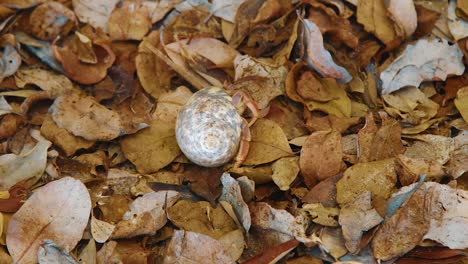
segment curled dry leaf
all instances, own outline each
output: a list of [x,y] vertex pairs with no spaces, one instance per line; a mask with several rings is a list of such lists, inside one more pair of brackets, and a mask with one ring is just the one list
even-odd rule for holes
[[166,213],[167,208],[169,208],[179,199],[180,195],[178,192],[172,191],[162,191],[158,192],[145,193],[143,196],[136,198],[130,206],[130,210],[123,215],[122,221],[118,222],[112,234],[112,239],[134,237],[140,235],[153,235],[166,224],[167,220]]
[[34,177],[40,177],[46,168],[47,162],[47,151],[52,143],[46,139],[40,138],[40,139],[33,148],[18,155],[12,153],[6,154],[0,156],[0,190],[7,190],[17,183]]
[[[463,54],[457,45],[449,45],[447,40],[435,38],[433,39],[420,39],[414,44],[408,45],[400,56],[395,59],[380,75],[383,90],[382,93],[387,94],[400,89],[406,86],[414,86],[418,87],[423,81],[445,80],[448,75],[459,75],[463,74],[465,67],[463,63]],[[426,51],[431,49],[431,53]]]
[[239,55],[234,59],[235,75],[235,80],[240,82],[239,84],[244,90],[250,94],[257,103],[259,109],[263,109],[267,107],[270,101],[278,96],[283,94],[285,90],[285,83],[287,75],[287,68],[281,65],[275,65],[270,62],[252,57],[248,55]]
[[328,131],[319,131],[312,134],[307,138],[301,150],[300,161],[300,165],[301,171],[305,179],[306,184],[310,187],[323,180],[336,175],[343,169],[344,165],[342,160],[343,156],[341,144],[341,134],[335,130]]
[[272,164],[272,169],[273,173],[271,177],[273,181],[282,191],[286,191],[290,189],[291,183],[295,180],[297,176],[300,171],[299,162],[299,157],[286,157],[278,160]]
[[43,40],[53,40],[59,35],[66,36],[76,25],[77,23],[74,12],[69,9],[59,2],[54,2],[46,2],[40,5],[34,9],[29,18],[30,29],[32,34],[36,37]]
[[417,15],[415,7],[413,0],[391,0],[386,3],[386,7],[391,17],[396,23],[398,27],[402,29],[406,37],[409,38],[415,31],[417,27]]
[[101,28],[105,32],[107,32],[107,22],[115,6],[120,0],[102,0],[98,1],[90,0],[74,0],[72,1],[75,14],[81,22],[90,24],[95,28]]
[[249,152],[243,165],[257,165],[267,163],[292,154],[292,151],[285,135],[280,126],[273,121],[266,119],[258,119],[251,128],[251,139]]
[[163,264],[178,263],[183,263],[187,262],[194,263],[205,263],[230,264],[234,262],[226,253],[221,243],[218,241],[208,236],[198,233],[181,230],[175,230],[171,240],[166,248],[164,256]]
[[107,45],[102,43],[94,43],[92,47],[97,59],[96,64],[85,63],[81,61],[78,53],[75,53],[70,45],[60,48],[55,45],[52,45],[53,56],[62,64],[64,70],[68,77],[77,82],[83,84],[94,84],[100,81],[106,77],[107,71],[113,64],[115,60],[115,55],[111,48]]
[[110,37],[114,40],[141,40],[152,27],[150,12],[149,8],[141,2],[125,1],[121,1],[112,11],[107,22],[107,27]]
[[56,123],[59,128],[63,128],[74,135],[82,137],[87,140],[93,141],[98,140],[111,140],[119,136],[122,132],[120,118],[117,113],[108,109],[99,103],[92,97],[75,92],[62,95],[55,100],[50,109],[53,121]]
[[51,97],[55,98],[63,94],[68,91],[72,91],[74,88],[72,82],[65,76],[45,69],[32,67],[22,67],[16,72],[15,77],[15,82],[17,86],[21,88],[25,88],[27,84],[32,84],[37,86],[44,91],[48,93]]
[[341,205],[351,202],[363,193],[367,191],[371,192],[373,198],[377,197],[387,199],[391,194],[397,181],[397,177],[395,167],[395,163],[394,159],[387,159],[385,160],[363,163],[359,163],[348,168],[344,173],[342,178],[336,183],[337,193],[337,202]]
[[74,264],[78,264],[78,262],[75,258],[62,248],[54,243],[53,241],[49,240],[44,240],[41,244],[38,249],[37,260],[39,264],[53,263]]
[[93,214],[90,221],[91,231],[91,233],[94,240],[99,243],[104,243],[109,239],[113,232],[116,226],[107,222],[97,219]]
[[41,243],[45,239],[49,239],[53,241],[67,252],[71,251],[76,245],[82,237],[85,228],[87,224],[91,208],[91,201],[87,188],[83,183],[70,177],[64,178],[51,182],[37,190],[13,216],[9,222],[6,241],[8,249],[15,262],[20,263],[35,263],[37,260],[37,251]]
[[4,49],[0,62],[0,82],[6,77],[13,75],[18,69],[20,67],[21,63],[21,57],[14,47],[9,44],[7,44]]
[[334,62],[332,57],[329,51],[325,49],[323,42],[323,38],[319,28],[315,23],[308,19],[303,19],[304,31],[304,45],[306,48],[306,54],[305,59],[309,67],[317,71],[322,76],[326,78],[332,78],[336,79],[340,83],[347,83],[351,81],[352,77],[347,70],[343,67],[338,65]]
[[357,198],[343,207],[340,212],[339,218],[339,222],[342,227],[343,235],[346,240],[345,244],[347,249],[352,253],[357,253],[360,249],[360,245],[362,234],[380,223],[383,219],[373,207],[372,209],[371,200],[371,192],[367,191],[358,196]]
[[249,230],[251,225],[251,218],[248,205],[244,201],[241,191],[240,183],[230,176],[229,173],[224,173],[221,177],[221,181],[223,185],[222,193],[219,199],[221,201],[225,201],[229,203],[233,208],[238,220],[239,220],[247,234]]

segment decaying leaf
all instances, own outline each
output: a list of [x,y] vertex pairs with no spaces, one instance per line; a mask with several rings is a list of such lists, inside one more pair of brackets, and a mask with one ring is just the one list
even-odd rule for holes
[[[220,242],[208,236],[198,233],[180,230],[176,230],[174,233],[170,242],[167,246],[163,263],[167,264],[172,263],[182,263],[186,262],[195,263],[215,263],[224,264],[233,263],[233,260],[226,254],[222,245]],[[200,252],[200,245],[203,245],[203,253]]]
[[141,2],[122,1],[115,6],[108,18],[107,27],[110,37],[115,40],[141,40],[151,28],[151,17],[149,8]]
[[318,182],[330,177],[338,174],[342,169],[344,165],[342,159],[343,157],[341,145],[341,136],[339,132],[335,130],[331,130],[329,131],[318,131],[310,135],[306,140],[301,150],[300,163],[301,172],[305,178],[306,184],[311,187]]
[[373,207],[372,209],[371,200],[371,192],[367,191],[358,196],[357,198],[343,207],[340,212],[339,218],[339,222],[343,230],[343,235],[346,240],[346,248],[352,253],[357,253],[360,248],[360,243],[363,232],[369,230],[384,220]]
[[15,77],[15,82],[17,86],[21,88],[25,88],[27,84],[32,84],[37,86],[43,90],[49,93],[52,97],[56,97],[74,89],[72,83],[66,76],[47,70],[40,68],[30,68],[22,67],[16,72]]
[[271,177],[273,181],[279,188],[283,191],[289,190],[291,184],[296,178],[300,170],[299,163],[299,157],[286,157],[280,159],[273,163],[272,168],[273,173]]
[[336,79],[340,83],[347,83],[351,81],[352,77],[347,70],[343,67],[336,64],[333,60],[331,55],[329,51],[324,48],[323,42],[323,38],[319,28],[315,23],[308,19],[303,19],[304,31],[304,39],[305,41],[304,45],[306,48],[306,60],[309,67],[315,70],[322,75],[322,77],[328,78],[332,78]]
[[[47,162],[47,149],[51,146],[51,142],[37,135],[38,141],[32,149],[25,151],[18,155],[12,153],[6,154],[0,156],[0,166],[1,170],[0,179],[0,190],[7,190],[17,183],[35,177],[40,177],[46,168]],[[39,131],[33,131],[32,134],[39,134]]]
[[454,141],[452,138],[436,135],[428,134],[423,135],[419,135],[411,137],[416,140],[410,147],[408,147],[404,155],[409,157],[416,158],[423,158],[423,159],[436,161],[442,165],[449,161],[450,157],[450,153],[454,150],[455,146]]
[[239,183],[227,173],[224,173],[221,177],[221,181],[223,185],[222,193],[219,199],[221,201],[225,201],[231,204],[239,222],[241,223],[245,231],[248,232],[250,228],[251,222],[251,218],[249,208],[243,199],[242,193],[241,192],[241,188]]
[[53,40],[56,36],[61,35],[67,35],[75,27],[77,22],[74,13],[69,9],[59,2],[45,2],[34,9],[29,18],[31,27],[30,29],[32,34],[40,39],[47,40]]
[[37,251],[43,239],[48,239],[53,240],[56,244],[68,252],[73,249],[80,239],[87,224],[91,208],[91,201],[88,191],[83,183],[70,177],[66,177],[59,180],[54,181],[42,187],[34,193],[11,219],[8,225],[7,238],[7,243],[8,249],[15,262],[31,263],[35,263],[37,259]]
[[333,227],[338,226],[338,222],[336,218],[337,218],[341,211],[337,208],[331,208],[325,207],[320,203],[314,203],[312,204],[304,204],[302,208],[302,211],[306,212],[311,218],[313,222],[324,226],[329,226]]
[[95,28],[99,28],[105,32],[107,32],[107,22],[112,11],[119,0],[106,0],[97,2],[92,0],[73,0],[73,5],[74,11],[79,20],[84,23],[88,23]]
[[112,234],[112,239],[123,238],[128,238],[140,235],[153,235],[166,224],[167,220],[166,213],[166,209],[172,206],[179,198],[180,194],[174,191],[161,191],[157,192],[147,193],[142,196],[137,198],[130,206],[130,210],[123,215],[122,221],[117,223]]
[[363,163],[359,163],[348,168],[344,173],[342,178],[336,183],[337,193],[337,202],[341,205],[351,202],[363,193],[367,191],[371,192],[373,198],[378,197],[386,199],[390,196],[397,181],[397,177],[395,167],[395,159],[387,159],[385,160]]
[[251,128],[251,139],[249,152],[243,165],[256,165],[270,162],[280,158],[288,156],[292,154],[292,151],[282,129],[273,121],[266,119],[258,119]]
[[292,239],[287,241],[266,249],[265,251],[258,255],[254,257],[249,259],[243,263],[247,264],[264,263],[275,263],[282,259],[285,256],[291,251],[299,245],[298,241],[294,239]]
[[[457,45],[449,45],[445,39],[435,39],[420,39],[413,45],[408,45],[400,56],[395,59],[380,75],[382,82],[383,93],[387,94],[400,89],[406,86],[414,86],[418,87],[423,81],[436,80],[445,80],[448,75],[459,75],[463,74],[465,67],[463,63],[463,54]],[[426,51],[431,49],[431,53]]]
[[91,141],[98,140],[111,140],[122,134],[122,131],[120,118],[116,112],[108,109],[99,103],[92,97],[74,92],[61,95],[56,99],[51,107],[51,112],[52,118],[59,128],[63,128],[74,135],[79,136]]

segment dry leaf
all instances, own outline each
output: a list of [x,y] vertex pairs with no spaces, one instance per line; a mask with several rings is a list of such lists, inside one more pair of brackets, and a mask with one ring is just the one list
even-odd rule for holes
[[211,7],[211,13],[215,16],[223,19],[229,22],[234,23],[235,21],[236,14],[239,7],[244,0],[213,0]]
[[466,122],[468,122],[468,86],[458,90],[456,100],[455,98],[454,103],[460,113],[465,121]]
[[248,206],[243,199],[241,191],[240,184],[233,178],[227,173],[224,173],[221,177],[221,181],[223,185],[222,193],[219,199],[221,201],[225,201],[229,203],[233,208],[238,220],[239,220],[247,234],[249,230],[251,225],[251,218]]
[[28,263],[35,263],[37,260],[37,251],[43,239],[49,239],[54,241],[58,245],[68,252],[74,248],[81,238],[84,230],[87,224],[91,208],[91,201],[88,191],[83,183],[70,177],[66,177],[59,180],[53,181],[36,191],[26,202],[13,216],[8,225],[7,238],[7,243],[8,249],[15,262]]
[[105,243],[101,249],[97,252],[96,259],[96,263],[99,264],[105,264],[112,263],[123,264],[121,257],[118,253],[116,249],[117,245],[118,245],[116,241],[110,241],[106,243]]
[[0,82],[6,77],[13,75],[19,68],[22,62],[21,57],[14,47],[9,44],[7,44],[4,49],[2,55],[0,62]]
[[[12,153],[6,154],[0,156],[0,166],[1,170],[0,179],[0,190],[7,190],[17,183],[35,177],[39,177],[43,174],[47,164],[47,151],[52,143],[39,135],[39,140],[32,149],[24,151],[18,155]],[[38,134],[40,133],[36,130],[31,133]]]
[[92,239],[91,238],[79,255],[78,258],[79,259],[81,264],[96,264],[96,244],[94,240]]
[[36,37],[40,39],[47,40],[53,40],[60,35],[64,36],[68,35],[71,30],[76,26],[77,23],[74,12],[69,9],[65,6],[59,2],[45,2],[34,9],[29,18],[30,29],[32,34]]
[[212,168],[207,168],[201,167],[197,165],[190,165],[185,168],[184,177],[183,181],[190,183],[189,188],[194,193],[210,202],[214,205],[216,200],[221,194],[222,190],[221,181],[221,177],[223,173],[222,167]]
[[345,240],[343,236],[342,232],[340,228],[325,227],[321,230],[320,235],[320,239],[322,240],[321,247],[322,248],[327,252],[334,258],[337,259],[343,256],[347,253],[347,250],[345,246]]
[[300,106],[289,101],[278,99],[271,102],[269,106],[269,110],[265,118],[269,119],[277,123],[282,129],[286,135],[289,140],[300,137],[304,135],[308,134],[308,130],[304,128],[302,123],[303,121],[302,110]]
[[88,23],[97,29],[98,28],[102,29],[105,32],[107,32],[107,22],[115,6],[120,0],[101,0],[98,2],[91,0],[73,0],[73,5],[74,11],[79,20],[84,23]]
[[290,189],[291,183],[295,180],[297,176],[300,171],[299,162],[299,157],[286,157],[278,160],[272,164],[272,169],[273,173],[271,177],[273,181],[282,191],[286,191]]
[[99,103],[92,97],[73,92],[62,95],[56,99],[51,107],[51,112],[53,120],[59,128],[63,128],[74,135],[79,136],[91,141],[98,140],[111,140],[121,135],[122,131],[120,118],[117,113],[108,109]]
[[37,260],[39,264],[53,263],[74,264],[78,264],[78,261],[71,255],[62,248],[57,245],[51,240],[44,240],[39,247],[37,256]]
[[440,13],[424,7],[420,5],[415,5],[415,7],[417,14],[417,27],[414,36],[418,38],[421,37],[428,35],[434,28],[436,22],[439,18],[440,17]]
[[258,255],[242,263],[246,264],[267,263],[276,263],[279,261],[291,251],[296,248],[299,244],[298,240],[292,239],[272,247],[268,247],[265,251]]
[[65,76],[51,71],[40,68],[22,67],[16,72],[15,77],[15,81],[17,86],[21,88],[25,88],[27,84],[33,84],[37,86],[44,91],[50,94],[54,98],[74,89],[72,82]]
[[436,161],[442,165],[443,165],[450,160],[450,153],[455,149],[454,140],[451,138],[437,135],[429,134],[419,135],[411,137],[416,140],[412,145],[407,148],[404,155],[412,158],[423,158],[423,159]]
[[[448,75],[459,75],[463,74],[465,67],[463,63],[463,54],[457,45],[449,45],[446,39],[420,39],[413,45],[408,45],[400,56],[395,59],[385,70],[381,72],[380,77],[383,83],[382,86],[383,90],[382,93],[387,94],[400,89],[406,86],[414,86],[418,87],[423,81],[441,80],[445,80]],[[430,50],[432,51],[429,53],[425,51]]]
[[409,185],[418,181],[421,175],[425,175],[429,181],[440,181],[445,174],[444,170],[441,164],[436,161],[431,160],[427,160],[420,158],[412,158],[402,155],[398,155],[397,161],[400,167],[398,170],[399,179],[400,183],[404,186]]
[[130,210],[124,214],[122,220],[116,224],[112,237],[113,239],[122,238],[128,238],[143,235],[153,235],[166,224],[167,220],[166,213],[167,208],[169,208],[179,199],[180,194],[174,191],[162,191],[158,192],[145,193],[143,196],[136,198],[130,206]]
[[251,78],[254,80],[250,81],[246,81],[246,83],[240,83],[241,87],[252,96],[260,109],[266,108],[271,100],[278,96],[283,94],[285,90],[285,84],[287,73],[287,69],[281,65],[275,65],[270,62],[252,57],[248,55],[239,55],[234,59],[235,75],[235,80],[238,81]]
[[214,208],[206,201],[194,202],[186,200],[181,200],[167,210],[167,214],[170,221],[175,225],[183,230],[195,232],[209,236],[215,239],[219,239],[224,235],[238,228],[232,219],[224,210],[221,205]]
[[267,119],[258,119],[251,128],[251,139],[249,152],[243,165],[257,165],[270,162],[292,154],[292,151],[288,143],[287,139],[282,130],[275,122]]
[[338,222],[336,218],[337,218],[340,213],[340,209],[336,208],[329,208],[325,207],[320,203],[314,203],[312,204],[303,204],[301,211],[306,212],[309,216],[313,222],[323,226],[329,226],[333,227],[338,226]]
[[91,231],[91,233],[94,240],[99,243],[104,243],[109,239],[113,232],[116,226],[107,222],[95,218],[93,214],[90,221]]
[[343,167],[341,141],[341,136],[339,132],[335,130],[330,130],[328,131],[319,131],[312,134],[307,138],[301,150],[300,161],[300,165],[301,171],[305,179],[307,185],[310,187],[323,180],[336,175],[341,171]]
[[409,38],[415,31],[417,27],[417,15],[415,7],[413,0],[391,0],[386,3],[386,7],[391,17],[396,23],[400,29],[402,29],[406,37]]
[[358,196],[356,199],[342,207],[339,217],[339,222],[343,230],[343,235],[346,240],[346,248],[352,253],[357,253],[360,249],[360,245],[362,234],[380,223],[383,219],[373,207],[372,209],[371,200],[371,192],[367,191]]
[[397,177],[395,169],[395,163],[394,159],[387,159],[385,160],[363,163],[359,163],[348,168],[344,173],[342,178],[336,183],[337,191],[337,202],[341,205],[351,202],[363,193],[367,191],[371,192],[373,198],[380,198],[387,199],[392,193],[397,181]]
[[147,5],[144,5],[140,2],[126,1],[122,1],[115,6],[108,18],[107,27],[110,37],[114,40],[141,40],[152,27],[150,11]]
[[454,38],[457,41],[464,38],[468,37],[468,21],[466,21],[466,16],[464,20],[462,17],[458,17],[456,13],[457,5],[456,0],[450,0],[449,3],[447,13],[448,21],[448,25],[451,34]]
[[243,233],[241,229],[237,229],[226,234],[219,238],[218,240],[221,244],[223,247],[225,252],[233,261],[237,261],[241,256],[243,252],[246,245],[246,244]]
[[[163,263],[165,264],[180,263],[209,263],[218,264],[231,263],[235,262],[226,253],[221,243],[218,241],[208,236],[198,233],[180,230],[176,230],[173,235],[171,240],[167,246],[165,251]],[[200,251],[200,245],[203,245],[203,251]]]
[[351,81],[352,77],[347,70],[343,67],[336,64],[333,60],[331,55],[329,51],[324,48],[322,33],[318,27],[315,23],[308,19],[303,19],[304,31],[304,45],[306,48],[306,54],[307,54],[305,59],[309,67],[315,70],[322,75],[322,77],[328,78],[332,78],[336,79],[340,83],[347,83]]
[[454,139],[455,143],[455,150],[451,152],[451,156],[450,160],[447,165],[447,171],[449,175],[456,179],[462,176],[468,169],[468,144],[467,140],[468,136],[465,132],[458,134]]
[[[181,152],[176,141],[175,134],[174,124],[153,120],[149,128],[144,129],[132,135],[126,136],[121,142],[121,147],[124,154],[136,167],[139,172],[144,173],[148,173],[155,172],[171,163]],[[154,155],[154,153],[158,153],[158,155]]]
[[163,0],[155,2],[151,1],[145,1],[144,0],[143,5],[147,8],[151,18],[151,23],[155,23],[159,21],[164,18],[164,16],[180,2],[183,0]]

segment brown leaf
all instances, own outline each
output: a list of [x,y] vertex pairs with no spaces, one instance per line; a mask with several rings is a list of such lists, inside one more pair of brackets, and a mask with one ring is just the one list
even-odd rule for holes
[[337,202],[341,205],[351,202],[363,193],[367,191],[371,192],[373,198],[378,197],[386,199],[390,196],[397,182],[397,177],[395,169],[395,163],[394,159],[387,159],[385,160],[363,163],[359,163],[348,168],[344,173],[342,178],[336,183],[337,191]]
[[68,77],[82,84],[93,84],[102,80],[107,74],[107,69],[111,67],[115,60],[115,55],[108,45],[99,43],[93,43],[93,49],[97,58],[97,64],[90,64],[81,62],[78,54],[73,52],[73,50],[68,46],[59,49],[56,45],[52,45],[52,49],[54,56],[62,65]]
[[221,183],[220,179],[223,173],[222,167],[214,168],[206,168],[195,165],[188,165],[184,173],[184,181],[188,181],[190,183],[189,187],[191,191],[202,197],[214,205],[216,200],[221,194],[222,190]]
[[9,223],[7,234],[7,246],[15,262],[35,263],[37,259],[37,251],[40,244],[43,239],[51,239],[58,245],[68,252],[73,249],[81,238],[84,230],[88,222],[91,206],[90,197],[85,185],[79,181],[69,177],[51,182],[35,192],[12,218]]
[[278,99],[271,101],[269,108],[268,114],[264,117],[277,123],[282,129],[286,135],[289,141],[290,140],[307,134],[307,130],[303,126],[302,110],[299,105],[286,100]]
[[234,47],[238,47],[246,37],[250,30],[254,25],[253,21],[257,16],[258,12],[264,3],[264,1],[254,0],[248,0],[242,2],[238,8],[236,13],[233,32],[229,40],[229,44]]
[[14,47],[9,44],[7,44],[4,49],[2,55],[0,62],[0,83],[6,77],[13,75],[19,68],[22,62],[21,57]]
[[112,11],[119,0],[105,0],[97,2],[90,0],[73,0],[73,5],[74,11],[79,20],[84,23],[88,23],[95,28],[101,28],[105,32],[107,32],[107,22]]
[[[0,199],[0,212],[7,213],[13,213],[17,211],[23,204],[27,199],[30,193],[31,192],[19,184],[12,187],[8,190],[8,194],[9,196],[8,198]],[[1,232],[1,227],[0,230]]]
[[417,27],[417,15],[413,1],[414,0],[391,0],[385,3],[388,13],[392,19],[407,38],[411,36],[415,31]]
[[302,208],[300,210],[308,215],[312,221],[313,222],[323,226],[327,226],[334,227],[339,226],[337,219],[336,219],[340,213],[340,209],[331,207],[325,207],[320,203],[314,203],[310,204],[303,204]]
[[282,130],[275,122],[267,119],[258,119],[251,128],[251,139],[249,152],[243,165],[257,165],[270,162],[283,157],[291,155],[292,151],[288,143],[287,139]]
[[91,233],[94,240],[99,243],[104,243],[109,239],[113,232],[116,226],[107,222],[97,219],[93,214],[90,221],[91,231]]
[[336,207],[336,184],[343,174],[338,174],[338,175],[330,177],[320,182],[311,189],[301,200],[305,203],[320,203],[324,206],[329,207]]
[[251,258],[244,262],[242,263],[247,264],[270,263],[276,263],[285,256],[291,251],[299,245],[299,241],[295,240],[296,239],[292,239],[285,242],[269,248],[265,251],[258,255]]
[[141,40],[152,27],[150,12],[149,7],[140,2],[120,1],[112,11],[107,22],[107,26],[110,37],[114,40]]
[[318,182],[330,177],[337,175],[343,168],[341,141],[341,136],[339,132],[335,130],[331,130],[329,131],[319,131],[312,134],[308,137],[301,151],[300,160],[300,165],[301,171],[307,184],[310,188]]
[[[454,139],[456,145],[455,150],[451,152],[450,156],[451,156],[450,160],[447,165],[447,171],[449,175],[456,179],[462,176],[468,169],[468,143],[466,142],[468,137],[465,133],[461,133]],[[462,143],[457,143],[460,141]]]
[[17,86],[21,88],[25,88],[27,84],[32,84],[37,86],[44,91],[51,95],[51,97],[56,97],[74,89],[72,82],[65,76],[45,69],[34,67],[22,67],[16,72],[15,77],[15,81]]
[[59,128],[63,128],[76,136],[80,136],[90,141],[99,140],[111,140],[119,136],[122,132],[121,123],[120,118],[117,113],[108,109],[99,103],[92,97],[74,92],[59,96],[54,102],[50,109],[53,120]]
[[442,165],[443,165],[450,160],[450,154],[455,148],[454,140],[451,138],[438,135],[429,134],[419,135],[411,137],[416,140],[412,145],[407,148],[404,154],[406,156],[414,158],[423,158],[423,159],[436,161]]
[[320,102],[325,102],[330,101],[334,99],[330,94],[310,71],[306,71],[302,73],[297,82],[297,89],[296,87],[297,92],[303,99],[308,100],[312,100]]
[[0,139],[5,139],[13,136],[23,124],[26,121],[24,116],[22,116],[14,114],[7,114],[1,119],[0,124]]
[[[167,246],[162,264],[191,262],[196,263],[217,263],[222,264],[233,263],[233,261],[225,252],[223,247],[220,242],[208,236],[198,233],[180,230],[176,230],[173,235],[171,240]],[[203,245],[203,251],[200,251],[200,245]]]
[[278,160],[272,164],[272,170],[273,172],[272,179],[275,183],[282,191],[286,191],[290,189],[290,186],[296,178],[300,171],[299,162],[299,157],[286,157]]
[[426,179],[429,181],[440,181],[445,173],[443,168],[441,164],[436,161],[423,159],[424,158],[412,158],[402,155],[398,155],[397,161],[400,167],[398,169],[399,180],[402,185],[405,186],[409,185],[418,181],[421,175],[426,175]]
[[228,202],[232,206],[235,213],[238,219],[242,225],[246,233],[249,231],[251,223],[251,218],[250,214],[249,209],[242,196],[240,184],[233,178],[227,173],[224,173],[221,177],[221,181],[223,185],[222,193],[219,200]]
[[58,2],[47,2],[40,5],[34,9],[29,18],[30,29],[32,34],[36,37],[40,39],[47,40],[51,40],[55,39],[59,35],[66,36],[77,24],[76,20],[75,15],[72,11],[62,4]]
[[440,13],[437,12],[426,8],[423,6],[419,5],[415,5],[415,7],[417,14],[417,26],[416,30],[414,34],[414,37],[419,38],[424,36],[430,33],[433,29],[436,23],[440,16]]

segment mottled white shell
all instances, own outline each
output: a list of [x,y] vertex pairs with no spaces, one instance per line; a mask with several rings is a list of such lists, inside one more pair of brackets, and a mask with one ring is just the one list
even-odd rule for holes
[[223,165],[232,159],[236,154],[238,150],[241,136],[241,128],[243,121],[241,117],[232,103],[232,98],[220,88],[214,87],[210,87],[196,92],[188,101],[178,114],[176,125],[176,137],[179,147],[188,159],[201,166],[208,167],[215,167]]

